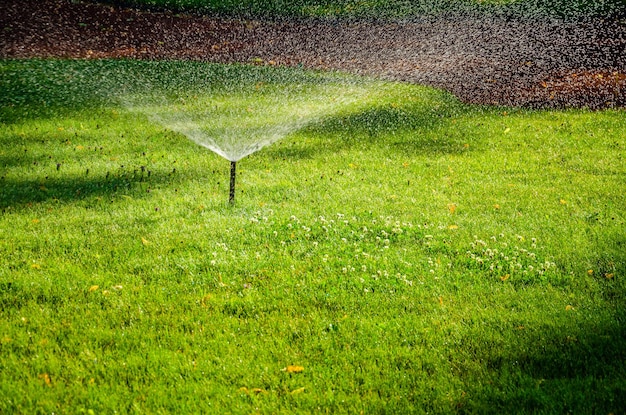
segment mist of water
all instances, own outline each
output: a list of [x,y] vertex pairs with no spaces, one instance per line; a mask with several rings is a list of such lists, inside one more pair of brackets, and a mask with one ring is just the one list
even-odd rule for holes
[[[129,110],[144,115],[153,121],[188,138],[198,144],[233,162],[237,161],[279,140],[313,122],[331,116],[364,98],[369,93],[363,82],[348,77],[329,74],[312,74],[297,70],[283,70],[279,76],[267,70],[240,66],[236,70],[224,72],[219,76],[201,71],[197,73],[174,71],[168,74],[165,70],[151,74],[134,74],[134,86],[131,91],[121,95],[121,101]],[[184,79],[175,79],[183,74]]]

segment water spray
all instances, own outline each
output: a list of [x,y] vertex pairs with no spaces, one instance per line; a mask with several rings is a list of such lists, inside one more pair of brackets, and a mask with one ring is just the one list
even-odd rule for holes
[[121,83],[124,87],[119,94],[119,100],[126,108],[143,115],[168,129],[184,136],[230,161],[230,188],[228,201],[231,206],[235,204],[236,184],[236,162],[320,119],[334,114],[368,95],[368,84],[355,79],[333,74],[308,73],[296,70],[278,70],[268,73],[266,69],[248,68],[237,66],[197,66],[182,62],[151,64],[133,74],[122,74],[128,79]]

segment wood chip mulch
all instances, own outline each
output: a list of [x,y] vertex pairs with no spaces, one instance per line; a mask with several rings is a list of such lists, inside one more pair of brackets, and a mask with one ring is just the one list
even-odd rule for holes
[[1,0],[0,5],[0,58],[82,58],[185,59],[212,62],[247,62],[253,64],[303,66],[309,68],[339,70],[389,79],[419,83],[447,89],[464,101],[470,103],[546,108],[584,107],[594,109],[626,106],[626,22],[618,19],[591,19],[573,22],[544,19],[514,19],[499,17],[450,16],[419,19],[403,22],[377,21],[348,21],[324,19],[294,19],[272,20],[187,15],[123,8],[77,0]]

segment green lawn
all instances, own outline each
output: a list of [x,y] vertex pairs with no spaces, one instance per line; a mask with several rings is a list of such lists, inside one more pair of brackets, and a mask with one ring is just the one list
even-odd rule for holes
[[[420,86],[291,69],[168,62],[7,60],[0,62],[0,413],[517,413],[624,413],[626,409],[626,161],[625,111],[535,111],[463,105],[447,93]],[[286,106],[319,101],[320,84],[352,99],[292,131],[286,138],[240,160],[236,205],[228,205],[228,161],[154,121],[134,97],[131,111],[124,106],[126,94],[148,91],[147,75],[174,110],[184,100],[210,104],[230,98],[232,129],[254,98],[285,97]],[[275,125],[288,108],[258,116]]]

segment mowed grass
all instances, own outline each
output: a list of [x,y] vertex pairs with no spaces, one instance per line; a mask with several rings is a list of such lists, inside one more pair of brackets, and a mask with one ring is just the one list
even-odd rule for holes
[[[228,161],[107,98],[112,84],[99,74],[115,69],[134,74],[144,64],[121,61],[2,61],[0,73],[0,413],[442,413],[623,413],[626,409],[626,240],[624,207],[626,203],[626,115],[623,110],[533,111],[465,106],[447,93],[414,85],[360,79],[371,95],[307,126],[239,162],[236,205],[228,205]],[[229,92],[233,80],[267,78],[267,83],[302,82],[308,71],[186,63],[187,73],[218,74],[200,94]],[[166,81],[173,63],[152,64]],[[345,75],[320,74],[339,88]]]

